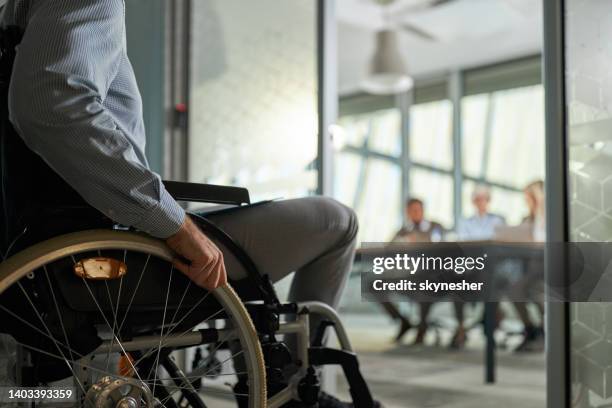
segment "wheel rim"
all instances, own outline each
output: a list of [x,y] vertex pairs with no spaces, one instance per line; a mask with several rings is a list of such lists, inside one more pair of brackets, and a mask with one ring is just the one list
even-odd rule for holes
[[[15,284],[21,286],[21,280],[30,273],[62,259],[75,256],[90,251],[122,250],[140,253],[167,261],[172,261],[173,252],[162,242],[146,236],[133,233],[102,230],[91,230],[60,236],[33,246],[17,254],[0,264],[0,295]],[[231,287],[227,285],[210,292],[219,303],[238,329],[235,332],[241,345],[249,386],[248,407],[253,408],[266,407],[265,372],[262,352],[257,335],[248,313]],[[163,340],[166,309],[165,308],[157,356],[164,345]],[[115,332],[115,324],[118,316],[116,316],[112,326],[107,322],[112,334],[118,345],[122,344]],[[153,386],[158,382],[156,370]],[[61,356],[69,362],[58,346]],[[172,281],[172,268],[168,278]],[[95,295],[90,291],[91,295],[95,302]],[[166,334],[167,338],[171,333],[170,329]],[[169,327],[175,322],[173,317]],[[117,298],[117,311],[120,305]],[[100,308],[103,318],[105,312]],[[137,375],[139,370],[134,369]],[[35,310],[37,308],[30,302]],[[89,286],[84,279],[89,291]],[[74,358],[69,359],[74,363]],[[49,329],[45,326],[50,335]]]

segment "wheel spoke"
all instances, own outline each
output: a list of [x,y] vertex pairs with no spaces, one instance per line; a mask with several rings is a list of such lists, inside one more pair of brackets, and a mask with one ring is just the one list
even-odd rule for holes
[[[150,356],[155,352],[155,348],[151,348],[141,357],[137,360],[136,364],[138,363],[145,358]],[[177,336],[173,337],[173,340],[181,338],[188,333],[192,332],[193,331],[193,327],[192,327],[183,332]],[[205,321],[212,319],[216,316],[223,312],[223,309],[220,309],[220,310],[214,313],[204,320]],[[171,333],[169,333],[164,336],[164,340],[162,344],[161,348],[165,347],[168,343],[168,338]]]
[[[83,281],[91,297],[99,311],[101,315],[107,326],[111,331],[112,336],[114,337],[122,351],[126,356],[128,355],[121,342],[111,327],[105,314],[104,313],[90,287],[86,279],[82,278]],[[125,359],[130,365],[135,374],[141,382],[142,380],[130,358]]]
[[20,281],[18,281],[17,284],[28,301],[28,302],[33,309],[38,318],[45,329],[58,350],[61,356],[62,354],[63,359],[77,381],[79,385],[85,394],[85,389],[76,375],[73,368],[59,346],[57,341],[44,321],[38,310],[34,304],[26,290],[24,288]]
[[240,355],[244,353],[244,350],[240,350],[240,351],[235,353],[231,355],[226,359],[222,361],[216,365],[212,367],[207,371],[203,374],[206,375],[210,373],[210,372],[219,367],[222,367],[227,361],[231,360]]
[[[189,375],[193,373],[187,373],[184,377],[163,377],[163,380],[188,379],[191,380],[195,380],[203,378],[208,378],[227,377],[232,376],[245,375],[249,373],[247,372],[241,372],[237,373],[233,372],[232,373],[228,373],[212,374],[211,375],[205,374]],[[149,382],[148,379],[147,382]]]
[[155,394],[155,390],[157,377],[157,367],[159,363],[159,359],[162,347],[163,333],[164,328],[167,309],[169,296],[171,288],[172,279],[174,268],[172,267],[170,271],[167,291],[166,296],[161,328],[159,343],[156,358],[153,367],[154,372],[153,395]]
[[[9,314],[21,322],[39,333],[45,337],[53,341],[54,337],[46,333],[42,330],[23,318],[6,308],[0,304],[0,309]],[[58,344],[65,348],[70,350],[72,354],[76,354],[80,358],[84,356],[69,347],[69,346],[58,340],[56,340]]]
[[[203,407],[206,395],[247,396],[250,406],[265,402],[265,395],[255,389],[266,382],[257,336],[251,337],[254,329],[246,311],[230,287],[216,291],[194,291],[192,280],[179,280],[174,269],[168,268],[171,254],[163,243],[127,232],[89,231],[66,240],[60,236],[41,243],[39,249],[21,255],[1,269],[23,293],[22,299],[31,305],[24,308],[3,302],[0,306],[15,328],[30,334],[35,341],[24,338],[36,346],[16,342],[18,349],[50,363],[61,376],[71,376],[81,398],[92,384],[98,383],[103,376],[128,381],[128,377],[148,385],[147,396],[151,393],[155,396],[156,406],[178,408],[189,402]],[[85,306],[74,308],[63,296],[70,296],[71,286],[64,287],[64,281],[53,275],[73,261],[98,253],[97,257],[110,256],[125,264],[129,257],[131,273],[126,279],[122,275],[117,282],[94,282],[82,276],[86,291],[81,292]],[[161,296],[157,296],[154,313],[144,311],[142,326],[139,322],[141,298],[152,297],[140,290],[140,286],[148,286],[145,275],[151,269],[157,274],[169,270],[164,303],[161,311]],[[200,345],[206,357],[191,372],[174,371],[174,361],[166,361],[172,350]],[[104,340],[102,345],[92,352],[79,348],[74,332],[81,321],[95,334]],[[235,394],[230,387],[221,384],[233,383],[246,376],[254,392]],[[47,282],[41,287],[43,296],[39,296],[25,276],[32,270],[46,276],[31,283]],[[245,359],[245,370],[231,363],[231,359]],[[233,346],[226,352],[225,344],[240,339],[241,348]],[[4,342],[0,349],[9,353],[13,343]],[[131,252],[142,254],[133,259]],[[211,295],[217,301],[207,302]]]
[[[120,302],[122,288],[123,280],[123,276],[120,277],[118,294],[116,304],[113,315],[114,320],[113,325],[113,331],[116,327],[118,317],[118,313]],[[107,354],[107,365],[106,369],[108,369],[108,365],[110,358],[110,350],[111,350],[114,343],[114,335],[111,339],[111,346],[108,351]],[[109,296],[109,302],[111,303],[111,307],[112,307],[112,303],[110,294],[108,291],[108,284],[107,287],[107,292]],[[125,259],[125,253],[124,255],[124,261]]]
[[171,320],[170,321],[169,326],[172,327],[176,318],[176,317],[182,306],[182,305],[187,293],[191,286],[192,282],[191,280],[188,280],[188,283],[182,295],[178,305],[174,312]]
[[63,320],[62,314],[59,309],[59,307],[51,281],[49,277],[48,272],[46,265],[43,268],[44,272],[52,297],[59,320],[60,324],[68,350],[70,354],[71,360],[74,360],[74,358],[68,337]]
[[[200,394],[214,394],[227,396],[231,395],[232,396],[240,396],[249,397],[249,394],[243,393],[236,393],[231,390],[226,391],[221,389],[211,388],[213,387],[207,387],[205,391],[197,392]],[[164,404],[174,397],[176,393],[187,389],[189,388],[171,385],[167,387],[172,389],[169,392],[169,396],[159,402],[162,404]]]
[[[104,370],[92,365],[86,365],[81,363],[80,360],[71,360],[70,363],[86,368],[87,370],[94,371],[103,375],[108,376],[114,378],[122,378],[122,376],[112,372]],[[60,360],[65,360],[65,357],[50,352],[36,347],[34,346],[19,342],[16,342],[16,345],[18,345],[35,352],[41,354]]]
[[141,270],[140,275],[135,288],[132,293],[129,303],[121,323],[119,326],[118,332],[121,333],[124,325],[135,297],[138,290],[146,269],[148,265],[151,255],[149,254]]

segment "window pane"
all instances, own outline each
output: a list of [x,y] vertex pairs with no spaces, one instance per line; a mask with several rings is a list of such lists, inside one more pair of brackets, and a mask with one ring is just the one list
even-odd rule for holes
[[482,94],[465,97],[462,101],[462,163],[464,174],[474,177],[480,177],[482,173],[484,140],[489,116],[490,98],[490,94]]
[[[359,196],[356,208],[360,223],[359,242],[378,242],[390,240],[395,233],[402,225],[401,168],[395,164],[384,160],[374,159],[369,159],[366,166],[363,188]],[[386,214],[382,218],[381,214]]]
[[462,189],[462,217],[467,218],[471,217],[475,212],[472,202],[471,197],[473,191],[476,185],[473,181],[468,180],[463,182]]
[[342,139],[335,142],[341,146],[338,147],[348,146],[359,147],[363,146],[367,136],[370,131],[370,122],[371,114],[364,114],[362,115],[347,116],[339,118],[338,122],[343,132],[339,135]]
[[342,129],[342,140],[338,142],[343,146],[348,146],[362,148],[367,140],[367,145],[368,149],[374,152],[397,157],[401,157],[401,116],[398,109],[389,109],[381,110],[365,114],[346,116],[340,118],[338,122]]
[[446,169],[450,169],[452,165],[452,105],[450,101],[446,100],[442,100],[423,104],[413,105],[410,110],[410,155],[412,161]]
[[[399,161],[395,160],[401,156],[401,116],[398,109],[391,108],[355,115],[348,115],[340,118],[338,122],[342,130],[341,135],[343,140],[336,147],[340,149],[335,155],[334,176],[334,197],[352,208],[357,212],[360,222],[359,241],[388,241],[402,224],[402,200],[401,169]],[[381,212],[387,215],[380,218]],[[388,156],[387,160],[379,155]],[[379,181],[385,179],[385,184]]]
[[498,214],[503,216],[508,224],[513,225],[517,225],[521,223],[524,217],[528,215],[528,209],[527,209],[523,193],[493,187],[495,188],[491,188],[491,194],[492,198],[490,208],[491,212]]
[[489,180],[510,185],[521,189],[531,181],[544,178],[545,157],[544,144],[544,112],[543,89],[541,85],[497,92],[493,94],[492,103],[492,124],[491,145],[488,158],[486,175]]
[[371,128],[369,140],[369,148],[373,151],[397,157],[401,157],[401,116],[398,109],[388,109],[390,110],[381,111],[372,117]]
[[356,202],[357,187],[360,182],[359,178],[362,166],[365,162],[365,158],[353,153],[343,152],[338,152],[334,159],[334,192],[333,194],[336,199],[350,207],[354,206]]
[[421,169],[413,168],[410,175],[410,179],[411,197],[422,199],[425,207],[425,218],[438,222],[448,228],[454,224],[453,219],[453,186],[452,177],[448,175]]
[[[377,242],[388,241],[400,227],[402,223],[401,172],[399,166],[386,160],[374,159],[367,159],[356,154],[344,152],[336,156],[335,171],[334,197],[356,211],[360,224],[358,242]],[[385,179],[385,184],[379,181]],[[385,218],[379,215],[385,213]]]
[[316,188],[316,171],[312,169],[317,152],[316,3],[309,0],[265,0],[254,2],[231,0],[197,0],[192,4],[192,49],[189,160],[189,177],[190,181],[241,185],[249,188],[255,198],[289,197],[303,195]]

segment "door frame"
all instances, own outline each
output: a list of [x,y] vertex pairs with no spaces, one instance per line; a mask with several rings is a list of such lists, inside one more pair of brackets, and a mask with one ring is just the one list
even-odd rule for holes
[[[177,112],[177,106],[189,108],[191,55],[191,13],[193,0],[168,0],[166,12],[166,52],[169,57],[166,61],[166,100],[167,124],[166,128],[164,173],[166,178],[181,181],[189,181],[189,129],[188,112]],[[318,174],[316,192],[323,195],[331,195],[333,188],[333,148],[330,126],[337,122],[338,113],[337,41],[336,0],[317,0],[316,21],[316,58],[318,131],[317,136],[318,148],[315,162]]]
[[[567,242],[569,238],[568,229],[569,218],[568,201],[568,167],[565,84],[565,37],[564,0],[544,0],[543,5],[544,26],[543,77],[545,92],[546,160],[546,229],[548,242]],[[570,303],[547,300],[546,331],[547,408],[569,408],[571,399],[570,360]],[[550,265],[560,263],[551,261],[554,254],[547,248],[545,256],[545,278],[548,288],[552,287],[554,275],[563,274],[563,282],[568,282],[566,270],[551,270]]]

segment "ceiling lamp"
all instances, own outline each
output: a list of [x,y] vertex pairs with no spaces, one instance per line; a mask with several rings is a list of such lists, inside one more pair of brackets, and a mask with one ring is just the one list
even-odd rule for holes
[[409,75],[401,55],[398,42],[397,31],[386,29],[376,33],[376,49],[371,61],[369,72],[367,76],[362,83],[362,88],[368,93],[384,95],[385,94],[395,94],[405,92],[409,90],[413,87],[414,81]]

